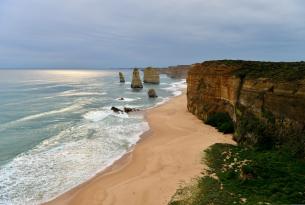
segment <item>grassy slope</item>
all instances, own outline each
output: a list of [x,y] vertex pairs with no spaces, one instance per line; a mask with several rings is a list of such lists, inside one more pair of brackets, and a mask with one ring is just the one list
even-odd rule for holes
[[305,161],[296,159],[288,153],[277,150],[271,150],[261,151],[225,144],[217,144],[206,150],[206,154],[204,159],[209,168],[205,171],[203,175],[199,177],[190,185],[179,188],[169,205],[192,205],[215,204],[297,204],[305,203]]

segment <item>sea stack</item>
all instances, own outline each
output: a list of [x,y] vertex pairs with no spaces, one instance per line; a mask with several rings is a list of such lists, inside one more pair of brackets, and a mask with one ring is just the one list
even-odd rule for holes
[[119,72],[119,76],[120,80],[121,83],[125,83],[125,79],[123,73],[121,72]]
[[151,67],[148,67],[144,69],[144,83],[160,84],[158,83],[160,83],[160,79],[159,72],[155,69]]
[[157,98],[158,97],[155,90],[153,89],[149,89],[148,94],[149,98]]
[[139,89],[143,88],[143,86],[140,76],[139,70],[136,68],[133,70],[132,82],[131,84],[131,88],[135,88]]

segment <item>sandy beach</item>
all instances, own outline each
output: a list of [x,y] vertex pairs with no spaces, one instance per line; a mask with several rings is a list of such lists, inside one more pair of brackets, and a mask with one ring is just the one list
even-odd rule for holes
[[224,135],[212,127],[205,125],[193,115],[187,111],[186,104],[186,95],[184,94],[156,108],[147,111],[146,116],[150,126],[150,131],[144,134],[142,140],[135,146],[134,150],[118,161],[112,166],[85,183],[80,185],[46,204],[72,204],[93,205],[97,204],[108,205],[162,205],[167,204],[176,190],[182,182],[188,182],[194,177],[198,176],[203,168],[201,161],[202,151],[214,143],[233,143],[230,135]]

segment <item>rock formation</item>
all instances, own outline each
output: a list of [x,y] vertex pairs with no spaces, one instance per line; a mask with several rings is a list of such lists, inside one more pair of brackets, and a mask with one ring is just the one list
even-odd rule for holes
[[194,64],[188,73],[187,82],[187,109],[199,118],[206,121],[209,116],[217,112],[225,112],[230,115],[235,124],[235,130],[234,137],[240,144],[252,145],[272,142],[284,143],[290,140],[294,137],[301,143],[305,136],[305,63],[282,63],[237,61],[212,61],[199,64]]
[[160,83],[160,79],[159,72],[157,71],[158,70],[150,67],[147,68],[145,68],[144,71],[144,83],[160,84],[158,83]]
[[165,74],[171,78],[178,79],[185,79],[187,76],[188,71],[190,70],[192,66],[190,65],[180,65],[176,66],[170,66],[166,68],[160,68],[156,69],[158,70],[160,74]]
[[111,107],[111,110],[116,113],[125,113],[123,112],[128,113],[137,111],[141,111],[138,109],[134,108],[124,107],[123,110],[120,109],[116,107]]
[[155,90],[154,89],[150,89],[149,88],[148,95],[150,98],[154,98],[158,97]]
[[124,107],[124,112],[128,113],[132,112],[141,111],[138,109],[134,108]]
[[124,111],[120,109],[115,107],[111,107],[111,110],[116,113],[122,113]]
[[125,83],[125,79],[123,73],[121,72],[119,72],[119,76],[120,80],[121,83]]
[[132,88],[143,88],[143,85],[141,80],[139,71],[138,69],[134,69],[133,72],[131,87]]

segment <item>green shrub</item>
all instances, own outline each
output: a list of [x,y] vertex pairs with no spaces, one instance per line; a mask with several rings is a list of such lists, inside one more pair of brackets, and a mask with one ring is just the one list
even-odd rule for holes
[[221,132],[225,133],[225,134],[229,133],[233,133],[234,131],[234,125],[232,120],[228,113],[220,112],[216,112],[218,113],[213,113],[213,114],[209,116],[206,122],[206,124],[208,124],[215,127]]
[[[247,204],[251,205],[258,204],[305,204],[305,177],[304,173],[305,167],[305,163],[304,159],[296,159],[291,153],[276,149],[260,151],[255,149],[249,149],[244,147],[225,144],[215,144],[205,151],[204,161],[209,168],[202,173],[208,173],[198,178],[196,184],[191,184],[192,188],[196,185],[197,189],[190,189],[196,191],[188,192],[186,199],[182,197],[178,198],[173,197],[169,205],[205,205],[212,204],[216,205],[237,204]],[[183,189],[191,190],[186,187]],[[180,193],[183,188],[180,188]]]

